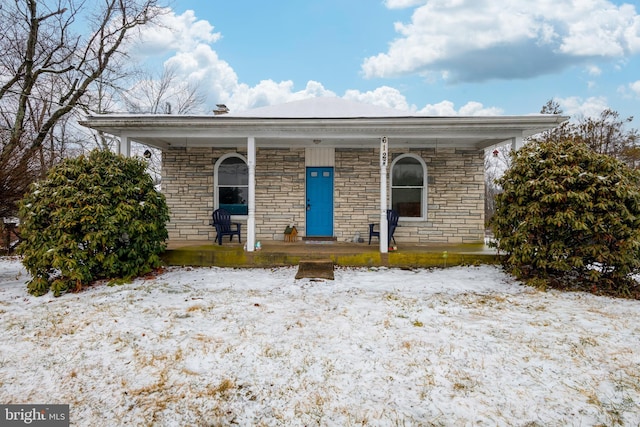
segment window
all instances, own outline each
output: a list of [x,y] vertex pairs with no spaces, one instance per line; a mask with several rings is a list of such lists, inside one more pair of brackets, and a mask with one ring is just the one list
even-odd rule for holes
[[216,162],[215,169],[215,186],[214,203],[216,208],[222,208],[227,210],[231,215],[248,215],[248,168],[245,158],[236,153],[223,156]]
[[398,212],[400,217],[409,218],[425,218],[426,194],[426,166],[422,159],[417,156],[409,154],[399,156],[392,164],[391,171],[391,207]]

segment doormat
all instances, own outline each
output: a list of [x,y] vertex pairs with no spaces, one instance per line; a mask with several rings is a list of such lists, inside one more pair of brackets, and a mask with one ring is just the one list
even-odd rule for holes
[[331,240],[305,240],[305,244],[334,244],[335,241]]

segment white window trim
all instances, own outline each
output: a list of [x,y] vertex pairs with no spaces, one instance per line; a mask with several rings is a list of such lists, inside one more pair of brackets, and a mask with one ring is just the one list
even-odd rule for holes
[[421,187],[416,186],[412,187],[402,187],[405,188],[422,188],[421,213],[423,214],[419,217],[399,217],[400,220],[409,222],[414,221],[416,222],[421,221],[425,221],[427,217],[427,202],[428,186],[427,167],[425,162],[420,156],[410,153],[406,153],[397,156],[391,163],[390,174],[390,186],[391,190],[389,196],[390,201],[389,206],[393,207],[393,191],[394,187],[393,178],[393,169],[398,161],[405,158],[411,158],[417,160],[423,168],[423,186]]
[[[228,153],[218,158],[214,166],[214,180],[213,199],[214,210],[219,209],[218,176],[218,170],[220,165],[226,160],[230,158],[238,158],[245,162],[248,167],[248,162],[246,157],[238,153]],[[248,215],[239,215],[231,215],[231,219],[244,219],[248,218]],[[249,186],[247,183],[247,191],[249,191]]]

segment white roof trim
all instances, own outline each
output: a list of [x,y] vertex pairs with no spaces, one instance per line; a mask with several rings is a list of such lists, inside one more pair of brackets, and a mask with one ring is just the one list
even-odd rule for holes
[[245,145],[248,137],[254,137],[258,147],[308,147],[321,140],[322,146],[352,148],[377,147],[381,136],[387,136],[391,143],[409,148],[450,147],[474,149],[478,150],[515,138],[521,138],[553,128],[567,120],[567,116],[551,115],[504,116],[407,116],[401,111],[382,108],[336,98],[314,98],[235,114],[182,116],[176,115],[102,115],[90,116],[80,123],[87,127],[117,136],[125,136],[134,141],[162,149],[177,147],[228,147]]

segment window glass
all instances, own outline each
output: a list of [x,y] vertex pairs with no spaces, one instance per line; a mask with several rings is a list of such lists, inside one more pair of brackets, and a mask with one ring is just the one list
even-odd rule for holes
[[247,202],[248,198],[247,192],[248,192],[247,188],[235,187],[219,187],[219,207],[227,210],[232,214],[244,215],[248,214],[248,207]]
[[219,164],[217,170],[217,181],[218,185],[217,192],[217,206],[226,210],[233,215],[248,215],[248,168],[244,160],[238,157],[229,157]]
[[398,212],[399,216],[404,217],[421,217],[422,215],[421,209],[422,205],[422,188],[416,188],[404,189],[402,188],[392,188],[392,208]]
[[395,164],[393,170],[393,186],[423,186],[423,167],[417,159],[409,157],[399,159]]
[[417,159],[411,156],[407,156],[398,159],[393,165],[392,176],[391,204],[393,209],[397,211],[400,217],[416,218],[420,218],[424,216],[423,208],[424,204],[425,189],[424,185],[425,179],[425,170],[423,164]]
[[245,162],[241,158],[231,157],[224,160],[218,167],[218,179],[219,185],[248,185],[248,168]]

